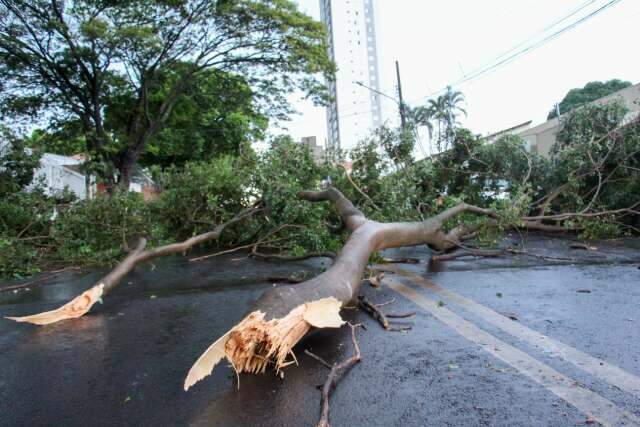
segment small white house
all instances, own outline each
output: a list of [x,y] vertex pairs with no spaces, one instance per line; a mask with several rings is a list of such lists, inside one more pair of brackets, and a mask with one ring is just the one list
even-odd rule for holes
[[42,183],[46,194],[51,195],[62,192],[66,188],[72,192],[80,199],[91,198],[95,193],[96,187],[93,178],[88,186],[86,181],[85,176],[80,170],[81,160],[71,157],[48,153],[44,153],[40,160],[40,167],[34,173],[34,180],[32,185],[36,185]]
[[[81,167],[86,158],[82,153],[72,156],[67,156],[50,153],[43,153],[40,159],[40,166],[34,171],[33,182],[24,190],[28,191],[40,186],[48,196],[61,193],[65,188],[73,193],[78,199],[82,200],[95,197],[99,193],[107,192],[104,184],[98,183],[95,176],[91,175],[87,178]],[[146,201],[154,199],[160,194],[158,188],[147,171],[136,165],[129,187],[129,191],[141,193]],[[9,148],[8,143],[0,139],[0,155]],[[26,152],[31,152],[31,148],[25,148]]]

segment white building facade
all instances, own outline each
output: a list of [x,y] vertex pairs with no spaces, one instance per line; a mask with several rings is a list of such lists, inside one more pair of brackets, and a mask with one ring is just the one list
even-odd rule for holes
[[85,177],[80,168],[82,161],[71,157],[48,153],[44,153],[40,160],[40,167],[34,171],[34,176],[33,185],[42,185],[46,194],[51,195],[59,194],[66,189],[72,192],[81,200],[92,197],[95,192],[95,182],[88,186]]
[[330,153],[352,148],[361,140],[370,134],[372,130],[383,124],[380,97],[375,91],[380,91],[380,80],[376,42],[376,33],[375,0],[320,0],[321,21],[326,25],[328,32],[329,55],[336,64],[338,69],[334,81],[327,83],[334,101],[327,107],[327,129],[328,149]]

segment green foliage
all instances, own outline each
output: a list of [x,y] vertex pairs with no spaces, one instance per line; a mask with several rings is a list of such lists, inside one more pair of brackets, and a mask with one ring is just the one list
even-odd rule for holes
[[[251,150],[250,143],[263,137],[269,118],[260,111],[254,101],[255,95],[245,79],[240,76],[214,70],[206,70],[195,76],[186,83],[182,94],[178,96],[172,113],[161,130],[150,139],[141,157],[141,164],[165,166],[182,165],[188,161],[206,161],[222,155],[238,155],[243,151]],[[135,101],[135,93],[123,93],[117,104],[108,106],[106,117],[108,126],[116,132],[117,141],[125,141],[128,130],[128,112]],[[159,108],[160,104],[167,98],[176,82],[190,65],[181,63],[162,72],[156,86],[150,88],[149,103],[151,108]]]
[[74,263],[87,264],[102,264],[111,262],[121,256],[125,249],[136,244],[137,238],[142,237],[148,237],[152,246],[158,236],[154,235],[151,212],[148,205],[144,203],[141,194],[130,192],[118,192],[110,196],[101,195],[93,199],[72,204],[67,208],[60,211],[59,218],[52,222],[51,236],[56,248],[55,258]]
[[0,237],[0,271],[0,278],[4,277],[13,278],[21,278],[36,274],[41,271],[37,264],[39,257],[37,248],[32,245],[27,245],[14,239]]
[[295,239],[294,252],[299,253],[309,251],[337,251],[342,241],[341,237],[330,233],[324,222],[326,221],[338,224],[338,218],[332,207],[324,203],[295,202],[300,191],[319,188],[321,180],[329,176],[336,177],[339,172],[329,165],[318,165],[314,162],[310,152],[306,146],[294,143],[290,137],[275,137],[271,142],[271,148],[261,158],[255,173],[254,186],[257,193],[261,194],[266,205],[266,224],[259,225],[260,229],[259,233],[269,239],[282,238],[286,242],[282,246],[287,247],[286,240]]
[[570,222],[574,225],[580,229],[579,238],[584,239],[609,239],[619,237],[625,234],[624,225],[617,221],[611,215],[599,218],[585,218]]
[[252,177],[251,172],[255,166],[255,159],[240,158],[229,156],[222,156],[207,162],[202,161],[186,163],[183,168],[172,167],[155,177],[163,190],[161,196],[153,205],[154,216],[162,217],[161,224],[166,230],[166,234],[177,239],[183,239],[212,229],[217,225],[227,221],[249,203],[250,194],[249,190]]
[[10,195],[23,189],[31,183],[34,175],[34,170],[39,166],[40,154],[37,150],[28,150],[23,141],[6,128],[0,126],[0,197],[4,197]]
[[[38,119],[52,137],[38,139],[43,143],[53,142],[57,149],[71,151],[63,142],[67,140],[75,147],[79,140],[92,162],[101,164],[90,167],[111,184],[116,170],[121,181],[128,185],[129,173],[149,146],[151,160],[168,163],[210,159],[213,154],[230,152],[228,145],[236,145],[262,133],[266,116],[283,118],[291,111],[286,96],[297,89],[318,103],[327,101],[329,95],[322,80],[332,78],[336,66],[329,60],[324,26],[301,12],[293,1],[235,0],[231,1],[185,0],[176,1],[148,0],[122,2],[87,0],[54,3],[44,0],[2,0],[0,7],[0,73],[3,77],[0,93],[0,116],[10,122]],[[69,131],[77,131],[68,139],[60,136]]]
[[40,191],[36,190],[30,193],[22,192],[16,192],[3,195],[0,199],[0,276],[19,277],[36,273],[39,269],[37,265],[47,247],[40,246],[48,244],[47,239],[41,236],[47,236],[54,209],[55,201],[47,197]]
[[[388,173],[390,167],[390,163],[388,158],[379,148],[378,140],[373,136],[360,142],[351,150],[352,166],[351,176],[354,181],[366,195],[377,201],[383,197],[383,188],[382,177]],[[367,206],[368,200],[359,193],[352,190],[349,184],[339,187],[347,189],[350,198],[356,205],[364,207]]]
[[261,252],[273,251],[301,255],[314,251],[339,251],[347,233],[332,233],[326,224],[338,225],[339,219],[332,204],[300,202],[296,197],[301,190],[320,189],[327,177],[369,218],[380,221],[421,221],[463,201],[497,212],[495,222],[474,214],[460,215],[444,224],[444,232],[462,224],[477,230],[476,244],[491,246],[498,242],[504,230],[522,224],[523,217],[539,215],[541,200],[559,188],[563,190],[546,208],[546,214],[583,212],[562,222],[567,228],[577,227],[582,238],[598,238],[620,236],[639,229],[637,215],[620,215],[610,211],[632,207],[639,202],[635,197],[640,191],[640,121],[623,121],[625,111],[619,104],[580,108],[563,118],[563,128],[549,160],[528,152],[524,141],[516,136],[506,136],[491,144],[466,129],[457,129],[451,140],[450,149],[430,158],[411,163],[405,133],[396,129],[382,129],[357,145],[350,153],[353,168],[349,178],[341,166],[315,163],[307,147],[286,136],[273,138],[268,150],[258,155],[251,151],[212,154],[210,158],[154,169],[154,178],[163,191],[157,200],[146,202],[137,194],[119,192],[91,200],[76,201],[67,196],[49,197],[40,190],[7,193],[0,201],[0,276],[28,275],[55,263],[99,264],[112,263],[124,256],[123,246],[132,245],[141,235],[148,238],[150,247],[180,240],[211,230],[258,200],[263,200],[263,211],[226,230],[218,246],[230,247],[259,242]]
[[565,184],[567,188],[558,199],[554,201],[553,209],[557,211],[570,211],[577,212],[587,208],[597,211],[627,208],[637,202],[632,196],[640,193],[640,124],[637,120],[623,125],[626,109],[620,104],[615,102],[606,105],[582,107],[563,119],[563,130],[558,135],[556,144],[552,149],[552,170],[549,179],[555,186]]
[[41,256],[41,248],[36,245],[42,243],[40,236],[46,235],[51,222],[55,201],[45,196],[43,192],[37,188],[30,192],[22,191],[32,182],[35,168],[39,166],[39,152],[27,150],[22,140],[6,129],[2,127],[0,139],[0,276],[18,277],[36,273],[39,269],[35,266]]
[[382,126],[374,131],[374,138],[378,140],[380,145],[384,149],[386,154],[396,166],[403,166],[411,164],[413,160],[413,152],[415,145],[415,134],[414,129],[408,127],[395,129],[392,129],[386,126]]
[[[595,81],[587,83],[583,88],[575,88],[570,90],[565,96],[559,105],[560,114],[564,114],[578,107],[606,96],[630,86],[633,83],[626,81],[622,81],[618,79],[613,79],[605,82]],[[548,114],[547,120],[554,118],[558,115],[555,106]]]

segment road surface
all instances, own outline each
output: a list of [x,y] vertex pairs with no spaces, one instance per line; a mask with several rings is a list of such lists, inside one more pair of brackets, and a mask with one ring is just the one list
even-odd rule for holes
[[[529,426],[640,425],[640,260],[637,241],[601,244],[596,252],[568,250],[568,241],[541,239],[529,243],[529,251],[576,260],[559,260],[527,257],[428,264],[428,251],[422,248],[406,248],[389,254],[420,257],[420,264],[392,264],[379,289],[364,285],[362,291],[374,303],[396,300],[382,309],[391,312],[416,311],[416,316],[399,323],[414,326],[408,333],[387,332],[360,310],[344,310],[345,319],[366,324],[367,330],[357,331],[363,359],[342,381],[330,400],[332,426]],[[294,264],[267,264],[235,254],[194,264],[178,257],[139,269],[87,317],[43,327],[0,321],[0,426],[152,425],[157,426],[314,426],[319,416],[320,393],[315,386],[323,383],[328,370],[302,352],[307,348],[332,363],[352,354],[348,328],[320,332],[303,341],[295,350],[300,365],[285,369],[285,377],[242,375],[239,390],[232,369],[222,365],[186,393],[181,386],[191,365],[209,344],[239,320],[263,291],[273,284],[264,278],[303,270],[315,274],[323,267],[320,260]],[[87,273],[67,273],[24,292],[0,292],[0,316],[29,314],[57,307],[94,283],[102,271]]]

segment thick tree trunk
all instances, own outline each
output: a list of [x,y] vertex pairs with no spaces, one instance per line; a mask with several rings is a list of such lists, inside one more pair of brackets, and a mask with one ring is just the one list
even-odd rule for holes
[[121,164],[119,168],[119,178],[118,185],[123,189],[128,190],[133,176],[135,166],[138,160],[139,156],[135,156],[127,150],[127,151],[123,157]]
[[330,188],[319,192],[300,192],[299,197],[310,202],[329,201],[334,203],[342,220],[351,234],[332,266],[325,272],[303,283],[275,288],[267,292],[257,301],[253,310],[237,325],[207,349],[190,370],[184,385],[185,390],[211,373],[214,366],[223,358],[227,358],[238,372],[264,372],[270,364],[278,371],[291,363],[286,361],[296,343],[314,327],[338,327],[343,323],[338,314],[339,308],[357,297],[364,272],[372,253],[387,248],[425,244],[443,250],[456,246],[462,236],[468,232],[464,227],[458,227],[445,234],[441,229],[445,221],[463,212],[474,212],[482,215],[495,216],[493,212],[470,205],[460,204],[422,222],[382,223],[370,220],[336,189]]

